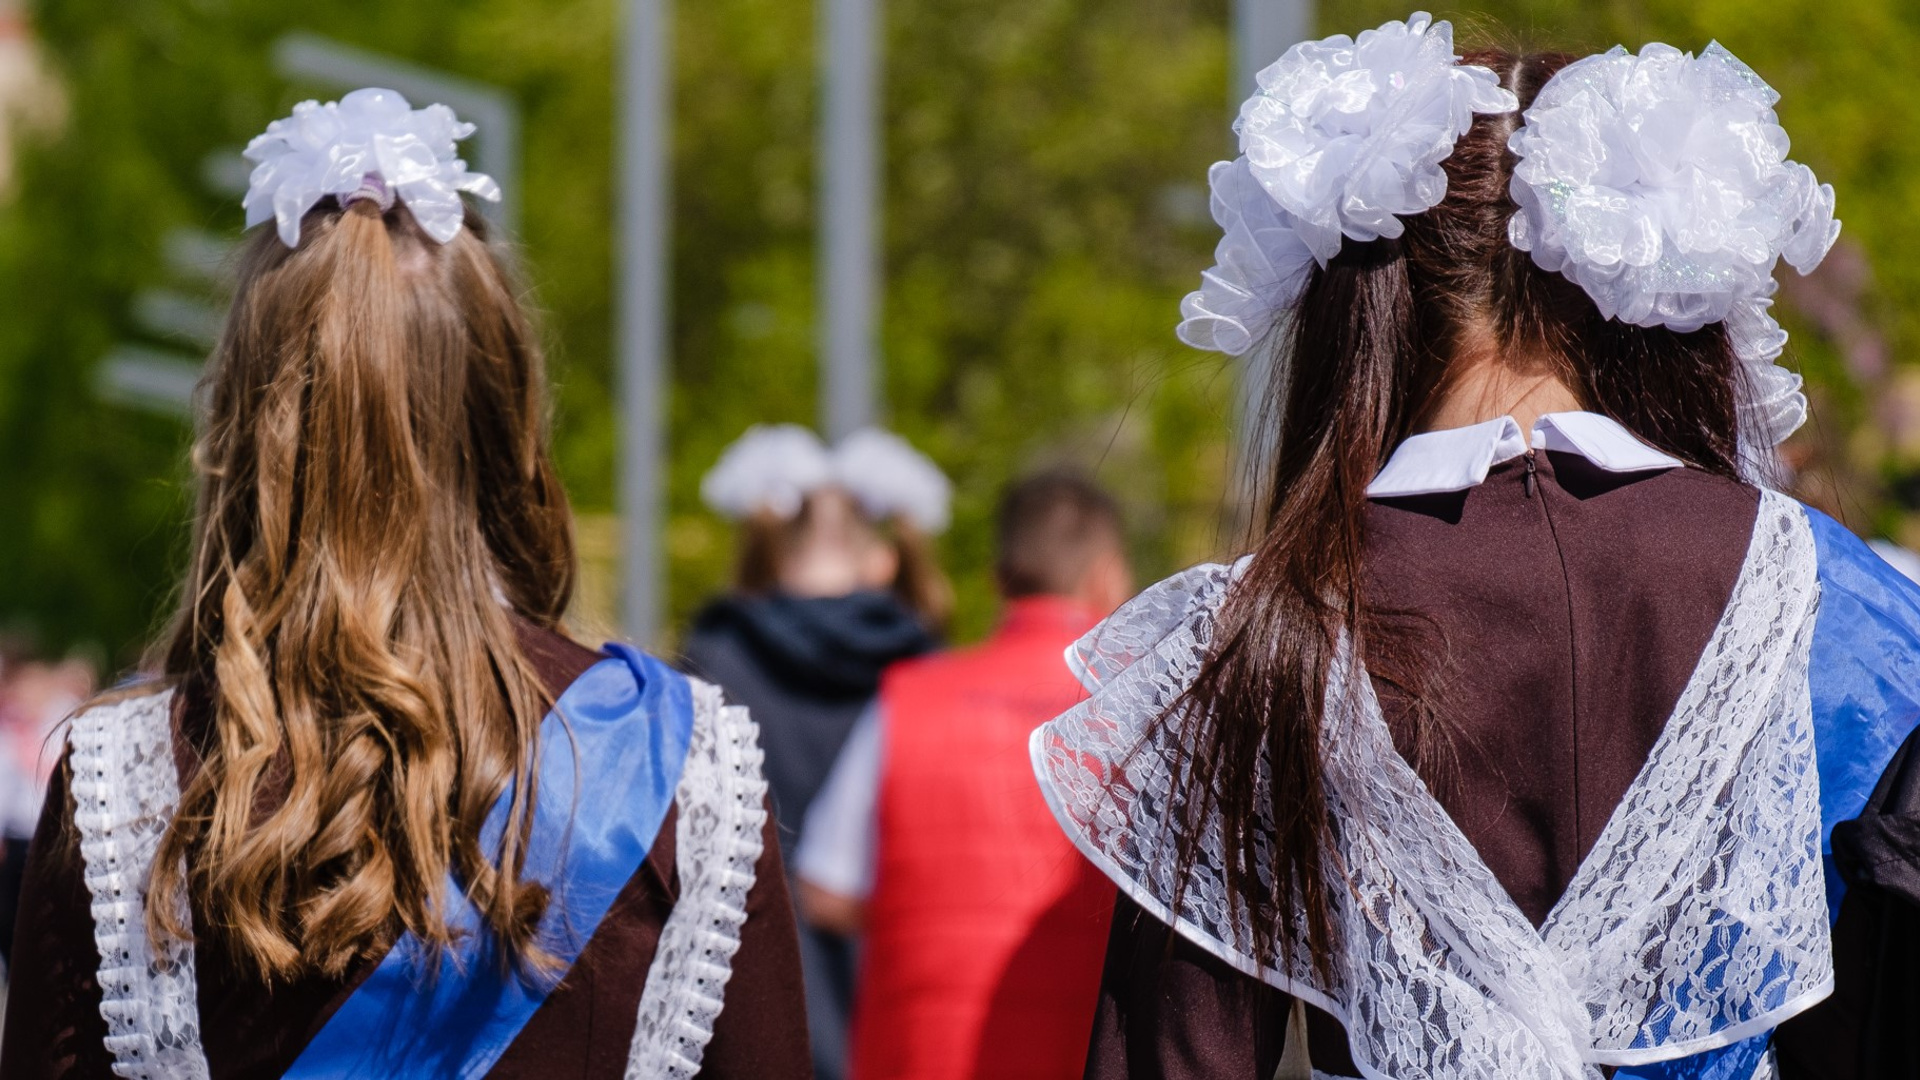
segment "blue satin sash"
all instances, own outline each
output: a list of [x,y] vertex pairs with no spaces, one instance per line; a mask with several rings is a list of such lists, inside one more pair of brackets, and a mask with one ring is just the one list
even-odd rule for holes
[[[685,678],[659,661],[621,644],[609,644],[613,657],[596,664],[566,689],[541,725],[535,809],[525,875],[549,885],[553,899],[539,929],[543,946],[567,968],[574,963],[620,891],[642,864],[664,820],[685,763],[693,718],[690,686]],[[359,1077],[408,1078],[479,1077],[491,1068],[543,1002],[559,976],[536,984],[502,970],[473,906],[449,877],[450,923],[466,934],[433,971],[427,970],[422,946],[411,935],[403,937],[317,1034],[285,1076],[307,1080]],[[482,828],[482,848],[493,851],[506,825],[510,791],[496,804]]]
[[[1858,817],[1897,749],[1920,720],[1920,587],[1880,559],[1866,544],[1829,516],[1807,507],[1806,512],[1816,546],[1821,594],[1810,658],[1809,682],[1822,810],[1822,845],[1831,918],[1836,917],[1844,888],[1831,863],[1831,832],[1836,823]],[[1772,1036],[1769,1032],[1721,1049],[1674,1061],[1619,1070],[1616,1080],[1748,1080],[1758,1067]]]
[[1808,516],[1818,549],[1822,592],[1810,667],[1810,689],[1815,723],[1823,821],[1823,851],[1830,852],[1832,826],[1859,816],[1895,752],[1920,720],[1920,587],[1883,561],[1863,542],[1830,517],[1809,509]]

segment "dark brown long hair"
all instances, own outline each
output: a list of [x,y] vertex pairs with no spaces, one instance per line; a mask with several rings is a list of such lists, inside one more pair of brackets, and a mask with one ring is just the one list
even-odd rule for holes
[[[1492,355],[1519,374],[1556,374],[1592,410],[1611,416],[1660,449],[1710,473],[1736,478],[1736,361],[1723,324],[1684,334],[1605,320],[1579,287],[1538,267],[1508,240],[1514,158],[1506,143],[1520,121],[1519,112],[1478,117],[1445,164],[1448,194],[1434,210],[1406,218],[1403,237],[1360,243],[1348,240],[1327,267],[1316,270],[1278,348],[1288,367],[1265,406],[1278,421],[1277,447],[1269,469],[1264,529],[1248,568],[1219,612],[1214,646],[1193,686],[1160,721],[1179,728],[1175,802],[1181,813],[1176,848],[1182,882],[1200,857],[1205,835],[1198,823],[1216,814],[1223,829],[1227,891],[1251,925],[1256,958],[1267,964],[1289,955],[1302,938],[1318,971],[1328,973],[1337,932],[1330,915],[1338,877],[1320,753],[1329,668],[1342,630],[1372,669],[1399,673],[1396,682],[1418,689],[1422,660],[1401,619],[1367,609],[1362,594],[1368,485],[1398,442],[1421,427],[1461,357]],[[1462,61],[1492,68],[1526,109],[1545,81],[1573,57],[1483,51]]]
[[[514,619],[555,627],[570,599],[576,566],[567,502],[548,454],[546,387],[540,350],[512,277],[477,214],[445,245],[428,238],[402,204],[384,213],[370,200],[341,209],[330,199],[306,216],[298,249],[288,250],[267,226],[244,249],[236,298],[204,383],[207,412],[193,455],[200,488],[191,568],[174,626],[154,658],[197,720],[188,735],[199,758],[154,862],[152,931],[183,935],[178,898],[189,895],[214,943],[264,980],[339,973],[408,930],[432,949],[452,943],[444,885],[453,871],[506,960],[543,962],[534,934],[548,898],[543,887],[520,879],[533,803],[535,744],[549,696],[519,646]],[[496,844],[482,846],[481,827],[497,798],[512,787],[509,824]]]

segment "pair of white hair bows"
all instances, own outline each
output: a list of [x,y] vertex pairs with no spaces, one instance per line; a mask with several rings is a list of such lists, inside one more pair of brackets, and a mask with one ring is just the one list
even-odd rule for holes
[[786,520],[798,515],[808,494],[832,486],[850,494],[873,520],[903,519],[924,533],[939,533],[950,523],[951,483],[938,467],[897,435],[871,428],[853,433],[829,449],[814,432],[797,424],[754,425],[725,450],[701,483],[702,499],[719,514],[738,521],[766,511]]
[[[1820,262],[1838,235],[1833,189],[1786,155],[1790,143],[1773,110],[1779,94],[1717,42],[1695,56],[1658,43],[1631,54],[1622,47],[1568,64],[1543,86],[1507,144],[1516,157],[1509,240],[1542,267],[1578,283],[1606,318],[1686,332],[1724,321],[1747,373],[1742,421],[1756,441],[1775,446],[1802,423],[1807,411],[1799,377],[1776,365],[1787,337],[1770,315],[1774,268],[1782,257],[1804,275]],[[1298,304],[1313,265],[1326,266],[1344,241],[1401,236],[1402,218],[1437,207],[1448,190],[1442,164],[1479,114],[1516,112],[1519,102],[1491,69],[1457,62],[1450,25],[1423,12],[1350,38],[1344,35],[1298,44],[1258,75],[1259,91],[1244,103],[1236,123],[1242,156],[1211,168],[1212,212],[1225,233],[1200,289],[1184,298],[1178,334],[1189,345],[1240,356],[1268,335],[1280,314]]]
[[[1833,189],[1786,155],[1790,143],[1773,110],[1779,94],[1717,42],[1696,56],[1656,43],[1633,55],[1621,47],[1571,63],[1546,82],[1508,143],[1517,158],[1509,239],[1542,266],[1580,284],[1606,318],[1685,331],[1724,321],[1749,378],[1742,380],[1743,428],[1754,441],[1775,446],[1805,420],[1800,377],[1776,365],[1787,337],[1770,315],[1774,269],[1782,257],[1804,275],[1820,262],[1838,235]],[[1360,34],[1300,43],[1262,72],[1236,123],[1242,155],[1210,170],[1213,214],[1225,232],[1201,288],[1184,298],[1178,336],[1192,346],[1240,355],[1268,335],[1281,313],[1297,305],[1313,265],[1326,266],[1345,241],[1399,237],[1406,217],[1437,207],[1447,192],[1443,163],[1477,115],[1516,111],[1519,102],[1486,67],[1459,64],[1449,25],[1423,12]],[[442,104],[415,110],[396,92],[368,88],[331,103],[303,102],[250,144],[245,155],[256,163],[244,204],[249,226],[273,219],[285,244],[298,246],[302,217],[323,199],[403,201],[428,235],[445,244],[463,227],[461,192],[498,200],[495,181],[467,170],[454,145],[474,132]]]

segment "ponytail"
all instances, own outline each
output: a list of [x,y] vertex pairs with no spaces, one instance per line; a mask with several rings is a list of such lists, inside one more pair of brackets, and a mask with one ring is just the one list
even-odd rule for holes
[[[235,304],[209,369],[207,425],[194,450],[201,486],[189,585],[158,664],[189,703],[185,733],[199,758],[156,857],[149,916],[154,934],[189,935],[186,898],[210,938],[263,980],[339,975],[408,932],[434,951],[453,943],[444,883],[453,872],[507,961],[544,967],[534,934],[548,897],[540,884],[520,880],[533,805],[536,738],[551,698],[518,646],[513,617],[554,627],[571,596],[574,563],[567,508],[546,450],[544,378],[535,338],[477,215],[447,244],[427,238],[406,208],[359,200],[343,211],[330,201],[307,214],[297,250],[263,230],[245,252]],[[482,822],[510,788],[508,826],[490,850],[480,842]]]

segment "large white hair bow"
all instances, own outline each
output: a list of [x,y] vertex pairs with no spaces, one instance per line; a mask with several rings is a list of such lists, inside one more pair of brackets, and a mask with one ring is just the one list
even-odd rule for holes
[[1510,188],[1520,211],[1509,222],[1510,239],[1540,266],[1578,283],[1607,318],[1687,332],[1724,320],[1745,368],[1741,401],[1742,440],[1773,447],[1801,424],[1807,411],[1798,376],[1774,365],[1787,338],[1770,315],[1774,267],[1783,258],[1803,275],[1819,264],[1838,235],[1833,188],[1818,183],[1808,167],[1786,159],[1789,141],[1772,108],[1780,96],[1749,67],[1715,42],[1696,57],[1664,44],[1649,44],[1636,56],[1622,47],[1569,64],[1544,85],[1508,145],[1520,159]]
[[830,450],[812,431],[796,424],[755,425],[729,446],[703,479],[700,492],[707,505],[724,516],[740,520],[764,511],[786,520],[798,514],[810,493],[833,486],[852,496],[863,512],[876,521],[899,517],[925,532],[938,533],[950,522],[951,484],[938,466],[897,435],[871,428],[855,432]]
[[950,522],[951,483],[938,466],[896,434],[868,428],[845,437],[833,450],[835,481],[859,502],[865,512],[877,520],[900,517],[926,533],[942,532]]
[[345,200],[361,192],[386,206],[396,198],[404,202],[423,230],[437,242],[448,243],[464,224],[463,191],[494,202],[502,196],[498,185],[487,175],[469,172],[457,153],[456,142],[475,133],[474,124],[460,122],[449,107],[437,103],[415,110],[402,95],[391,90],[372,88],[354,91],[335,103],[301,102],[289,117],[274,121],[247,146],[243,156],[256,163],[244,201],[247,227],[275,219],[279,237],[290,248],[298,246],[303,216],[328,196]]
[[1458,64],[1449,24],[1420,11],[1405,22],[1389,22],[1354,39],[1341,35],[1296,45],[1257,76],[1260,90],[1243,104],[1236,124],[1242,157],[1212,166],[1212,213],[1225,232],[1201,289],[1184,298],[1178,336],[1192,346],[1240,355],[1269,332],[1279,313],[1297,303],[1313,264],[1326,265],[1347,237],[1361,242],[1403,234],[1402,216],[1424,212],[1443,201],[1447,185],[1441,165],[1477,114],[1517,110],[1517,100],[1488,68]]
[[812,431],[797,424],[754,425],[724,451],[718,461],[702,480],[701,495],[709,507],[730,519],[741,520],[765,511],[787,520],[798,514],[807,495],[834,480],[834,463],[826,447]]

